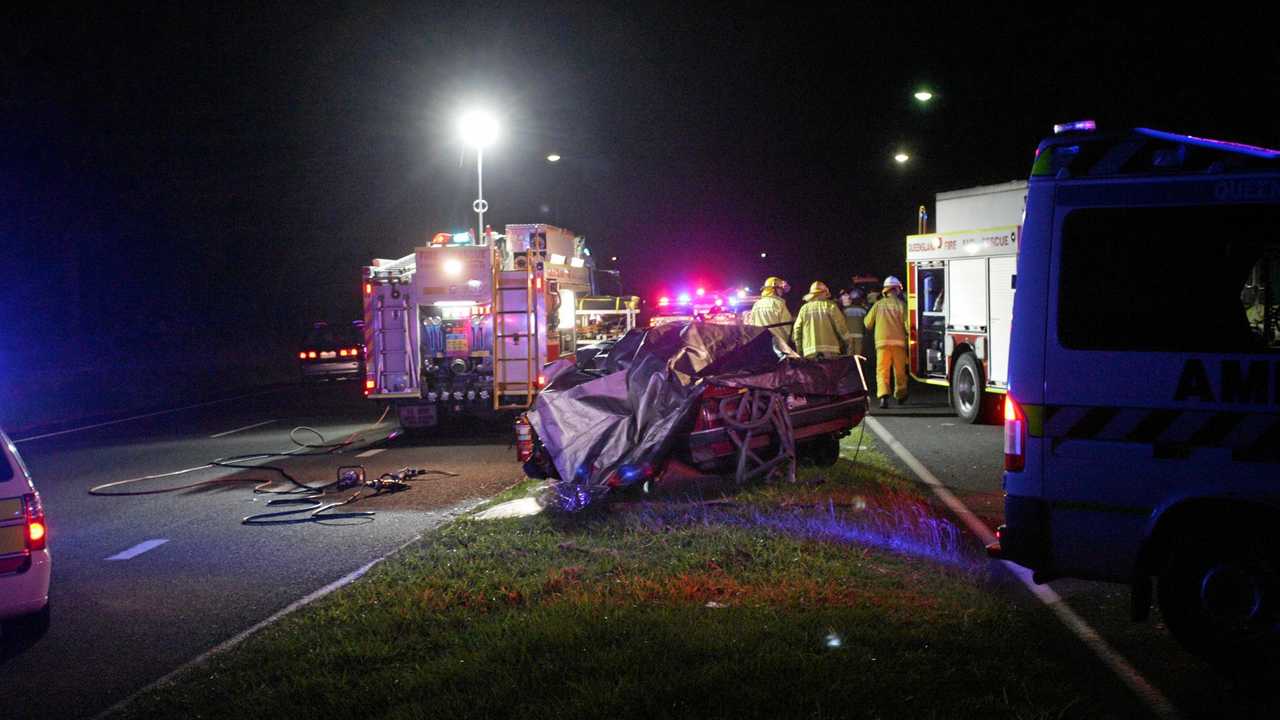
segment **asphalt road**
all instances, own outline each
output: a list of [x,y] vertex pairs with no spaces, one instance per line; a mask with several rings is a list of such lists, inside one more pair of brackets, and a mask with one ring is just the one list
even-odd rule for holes
[[[459,437],[431,442],[408,438],[385,441],[395,422],[374,426],[381,409],[363,398],[355,382],[286,387],[241,399],[45,438],[18,442],[45,502],[54,563],[51,596],[53,619],[48,635],[26,648],[9,647],[0,669],[0,704],[6,717],[67,718],[92,716],[293,602],[383,556],[447,518],[450,511],[502,490],[521,477],[506,435],[496,428],[488,437]],[[255,494],[250,481],[134,498],[90,496],[88,488],[112,481],[199,466],[214,458],[251,453],[300,451],[289,435],[296,425],[316,428],[328,443],[356,436],[360,439],[337,454],[276,459],[302,482],[321,483],[332,479],[338,465],[363,464],[371,476],[408,465],[452,472],[457,476],[427,475],[401,494],[363,499],[348,509],[375,511],[374,517],[269,526],[242,526],[242,517],[265,510],[266,496]],[[155,488],[214,478],[279,478],[267,470],[213,469],[122,487],[117,490]],[[303,431],[297,439],[317,444],[317,436]]]
[[[1176,643],[1166,630],[1155,608],[1148,620],[1137,622],[1130,621],[1129,588],[1124,585],[1067,579],[1052,582],[1048,585],[1145,679],[1167,697],[1181,718],[1255,717],[1280,718],[1280,673],[1273,673],[1261,683],[1244,684],[1222,676]],[[1003,516],[1001,480],[1003,457],[1003,431],[1000,425],[969,425],[956,418],[949,409],[944,388],[914,384],[907,405],[894,404],[887,410],[872,410],[878,421],[992,530],[1001,523]],[[909,478],[914,476],[887,448],[886,452]],[[1010,592],[1018,591],[1010,582]]]
[[[54,561],[52,628],[43,639],[0,662],[0,704],[7,718],[70,718],[91,716],[314,591],[384,555],[449,517],[447,512],[503,490],[520,477],[504,426],[478,437],[467,431],[432,440],[405,438],[385,442],[393,422],[373,427],[380,409],[362,398],[354,382],[285,388],[258,395],[57,436],[18,442],[46,502]],[[376,511],[375,518],[261,527],[244,527],[240,518],[266,509],[249,482],[141,497],[96,497],[86,491],[97,484],[197,466],[217,457],[249,453],[298,451],[288,432],[296,426],[314,427],[331,443],[358,433],[360,439],[340,453],[286,458],[283,465],[307,484],[328,481],[340,464],[363,464],[371,476],[405,466],[451,471],[457,476],[427,476],[403,494],[365,499],[351,509]],[[1128,621],[1128,588],[1109,584],[1057,580],[1052,587],[1187,717],[1275,716],[1277,692],[1242,689],[1219,676],[1171,640],[1156,616],[1142,624]],[[1001,522],[1000,484],[1002,432],[997,425],[966,425],[952,416],[940,389],[914,385],[910,402],[873,415],[990,527]],[[148,487],[219,477],[272,478],[270,471],[221,469],[153,481]],[[316,437],[306,432],[297,439],[314,443]]]

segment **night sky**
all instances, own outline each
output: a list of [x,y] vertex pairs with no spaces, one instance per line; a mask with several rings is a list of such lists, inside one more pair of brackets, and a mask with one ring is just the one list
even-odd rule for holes
[[[586,235],[596,257],[617,256],[629,289],[648,297],[687,282],[734,285],[780,272],[798,287],[818,278],[840,287],[854,271],[901,274],[904,235],[915,230],[915,208],[938,191],[1026,177],[1035,146],[1056,122],[1093,117],[1103,129],[1138,125],[1279,147],[1280,49],[1273,20],[1256,9],[1206,16],[1161,9],[1118,16],[1077,2],[1029,14],[976,11],[973,3],[942,13],[928,7],[843,4],[825,10],[759,4],[361,4],[127,4],[8,15],[4,49],[0,219],[6,276],[1,312],[6,350],[16,356],[68,345],[92,352],[124,343],[139,349],[212,337],[232,342],[294,338],[314,319],[351,320],[359,315],[359,269],[372,257],[400,257],[437,231],[472,226],[476,167],[454,136],[454,118],[467,104],[482,103],[501,113],[505,137],[485,155],[486,192],[492,225],[546,220]],[[923,108],[910,95],[921,85],[938,95]],[[906,167],[891,161],[899,147],[913,155]]]

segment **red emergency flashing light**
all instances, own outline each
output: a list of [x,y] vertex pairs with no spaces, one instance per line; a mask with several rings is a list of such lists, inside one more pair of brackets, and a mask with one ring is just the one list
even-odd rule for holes
[[364,291],[366,295],[370,295],[372,291],[372,283],[364,283]]
[[1019,472],[1025,470],[1025,447],[1027,431],[1027,425],[1025,413],[1012,395],[1006,393],[1004,408],[1004,470]]
[[344,349],[339,349],[338,353],[340,357],[346,357],[348,354],[348,350]]
[[304,351],[299,353],[299,358],[302,359],[306,359],[307,355],[308,354]]
[[365,388],[370,390],[375,387],[375,381],[372,379],[367,379],[365,383]]
[[314,359],[318,357],[317,352],[313,351],[311,351],[307,353],[307,357],[311,359]]
[[670,301],[669,297],[664,296],[659,298],[658,303],[659,307],[665,307],[669,305]]
[[705,289],[701,287],[700,287],[696,289],[696,295],[699,297],[703,297],[705,294]]

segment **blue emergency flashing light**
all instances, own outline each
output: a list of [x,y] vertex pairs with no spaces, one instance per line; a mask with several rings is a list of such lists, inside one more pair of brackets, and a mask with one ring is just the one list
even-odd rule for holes
[[1096,130],[1096,122],[1093,120],[1081,120],[1073,122],[1054,125],[1054,134],[1061,134],[1067,132],[1091,132]]
[[689,293],[681,293],[678,297],[678,302],[683,305],[691,304],[691,297]]

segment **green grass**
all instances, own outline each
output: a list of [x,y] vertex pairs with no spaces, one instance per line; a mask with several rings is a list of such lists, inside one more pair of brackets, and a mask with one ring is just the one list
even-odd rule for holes
[[[884,456],[872,448],[829,469],[805,468],[796,484],[762,484],[710,503],[675,499],[629,502],[570,517],[551,515],[495,521],[462,520],[433,533],[351,586],[287,618],[234,649],[131,704],[119,717],[337,717],[708,718],[779,717],[1133,717],[1141,711],[1040,607],[993,590],[988,566],[974,546],[936,517],[916,488],[895,473]],[[504,500],[524,496],[534,489],[524,484],[504,494]]]

